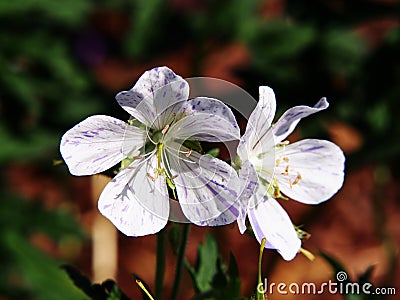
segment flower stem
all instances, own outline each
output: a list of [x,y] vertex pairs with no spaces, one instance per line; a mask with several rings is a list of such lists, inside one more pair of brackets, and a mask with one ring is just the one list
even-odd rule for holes
[[155,298],[158,300],[162,300],[162,294],[163,282],[165,270],[165,261],[166,253],[165,255],[166,245],[166,241],[165,243],[166,237],[166,230],[164,227],[157,235],[157,240],[156,261],[156,268],[155,289]]
[[187,242],[189,233],[190,225],[190,223],[186,223],[183,225],[183,229],[181,243],[178,250],[177,259],[175,278],[170,299],[172,300],[176,300],[178,296],[179,292],[180,281],[181,281],[182,270],[184,259],[186,247]]
[[264,295],[266,287],[263,287],[262,276],[261,267],[262,269],[262,259],[264,248],[265,248],[266,240],[264,237],[261,242],[259,255],[258,266],[258,282],[256,295],[256,299],[259,300],[263,300],[265,299],[265,295]]

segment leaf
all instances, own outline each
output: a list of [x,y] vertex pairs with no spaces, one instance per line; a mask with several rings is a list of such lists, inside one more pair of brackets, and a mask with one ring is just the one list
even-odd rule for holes
[[200,142],[196,140],[186,140],[183,142],[183,146],[184,146],[197,152],[201,153],[202,151],[202,147]]
[[72,266],[66,265],[61,266],[61,267],[68,275],[75,285],[77,287],[81,290],[92,299],[106,300],[108,298],[107,297],[106,293],[102,290],[100,285],[93,285],[91,281],[78,270]]
[[206,155],[207,154],[211,156],[216,158],[216,156],[217,158],[220,152],[220,149],[218,148],[212,148],[214,149],[209,149],[211,150],[207,151]]
[[90,279],[82,274],[79,270],[69,265],[64,265],[60,267],[65,270],[75,285],[77,287],[81,290],[92,299],[97,300],[129,300],[129,298],[124,294],[113,280],[109,279],[100,284],[92,283]]
[[218,248],[217,244],[214,238],[209,234],[207,234],[205,240],[204,244],[198,246],[198,255],[195,269],[190,270],[195,281],[195,286],[196,290],[202,292],[207,291],[211,289],[211,283],[214,277],[217,272]]
[[[346,275],[349,273],[345,269],[343,265],[331,256],[326,253],[320,251],[320,255],[332,266],[336,274],[335,280],[341,284],[344,291],[349,288],[349,292],[352,284],[358,284],[359,289],[360,293],[350,294],[343,294],[344,300],[375,300],[382,299],[377,295],[372,294],[374,293],[368,294],[364,294],[362,290],[362,286],[366,283],[370,283],[368,280],[370,277],[375,266],[369,266],[363,274],[358,277],[358,281],[356,282],[351,281],[348,277],[344,280],[338,280],[337,276],[344,271]],[[373,286],[371,286],[370,291],[373,291]]]
[[128,296],[126,296],[114,281],[110,279],[108,279],[101,284],[102,288],[107,292],[108,296],[107,295],[107,300],[129,300]]
[[336,274],[342,271],[347,273],[347,272],[342,264],[335,259],[333,257],[326,253],[321,251],[319,251],[319,253],[322,257],[323,258],[332,266]]
[[2,236],[4,245],[12,254],[14,260],[19,263],[13,267],[15,274],[34,295],[36,299],[52,299],[56,300],[79,299],[88,299],[81,290],[75,288],[73,284],[66,274],[59,269],[55,260],[49,257],[33,246],[23,237],[14,232],[9,231]]
[[231,300],[240,299],[240,293],[241,283],[238,274],[238,269],[236,261],[232,253],[230,255],[229,268],[224,264],[221,258],[218,254],[218,247],[214,238],[209,234],[208,234],[203,244],[198,246],[198,255],[195,268],[192,268],[187,262],[186,266],[191,274],[195,286],[196,294],[192,300],[208,299],[225,300]]

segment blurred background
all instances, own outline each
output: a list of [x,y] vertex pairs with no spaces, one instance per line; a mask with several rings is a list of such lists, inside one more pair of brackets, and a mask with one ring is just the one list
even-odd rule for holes
[[[129,0],[102,1],[80,0],[59,1],[43,0],[0,1],[0,266],[0,299],[84,299],[83,294],[75,288],[59,265],[66,264],[74,265],[97,283],[112,277],[128,296],[138,299],[139,291],[130,273],[137,273],[154,289],[156,237],[128,238],[117,232],[96,210],[97,198],[107,180],[106,176],[77,178],[70,175],[65,165],[60,164],[59,141],[64,132],[86,117],[95,114],[105,114],[127,120],[128,116],[113,99],[117,91],[129,89],[143,72],[156,66],[166,65],[183,77],[204,76],[220,78],[239,85],[258,99],[258,85],[269,85],[275,90],[278,104],[278,116],[287,108],[300,104],[313,105],[325,95],[331,104],[328,110],[302,121],[290,140],[306,137],[325,138],[337,143],[346,153],[346,177],[343,189],[329,201],[314,208],[290,201],[283,203],[296,225],[301,223],[312,236],[303,246],[317,255],[320,249],[342,263],[354,281],[373,265],[371,280],[376,286],[394,286],[400,292],[399,260],[400,228],[400,166],[398,157],[400,150],[400,3],[395,0],[314,0]],[[192,226],[187,251],[188,262],[196,261],[197,246],[209,231],[216,239],[223,259],[228,260],[230,251],[237,257],[243,296],[250,296],[256,284],[258,245],[250,236],[240,236],[236,224],[219,228],[201,228]],[[323,282],[334,277],[333,269],[319,255],[313,263],[300,254],[293,262],[285,262],[274,251],[265,251],[263,272],[272,282]],[[168,246],[165,289],[167,296],[171,288],[176,256]],[[185,270],[180,299],[188,299],[194,295],[188,274]],[[337,295],[318,295],[308,299],[342,299]],[[303,299],[299,296],[285,296],[285,299]],[[282,295],[274,294],[269,299],[281,299]],[[240,124],[244,130],[246,122],[241,119]]]

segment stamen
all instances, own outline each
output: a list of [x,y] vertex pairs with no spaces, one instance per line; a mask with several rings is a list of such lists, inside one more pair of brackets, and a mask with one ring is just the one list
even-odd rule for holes
[[278,158],[276,161],[276,162],[275,166],[278,167],[279,167],[281,161],[282,160]]
[[148,178],[154,182],[155,182],[155,178],[148,173],[146,174]]
[[283,159],[287,164],[289,162],[289,158],[287,157],[283,157]]
[[294,185],[296,185],[302,178],[301,174],[300,174],[298,171],[297,176],[294,181],[293,184]]
[[275,187],[274,190],[274,197],[277,198],[280,196],[280,191],[278,187]]
[[171,125],[167,124],[162,131],[161,131],[164,136],[168,130],[170,126]]
[[287,176],[289,173],[290,166],[288,165],[287,165],[284,172],[281,173],[281,175]]
[[309,251],[303,248],[301,248],[300,247],[299,252],[302,254],[311,261],[313,261],[315,258],[315,256]]
[[185,155],[188,159],[190,155],[191,155],[192,151],[192,150],[193,149],[189,149],[189,150]]

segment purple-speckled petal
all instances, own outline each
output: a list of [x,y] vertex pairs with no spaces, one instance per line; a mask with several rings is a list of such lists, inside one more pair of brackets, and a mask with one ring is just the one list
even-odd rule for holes
[[161,130],[175,119],[176,115],[180,108],[188,97],[189,93],[189,87],[187,82],[167,67],[159,67],[145,72],[139,79],[132,89],[128,91],[123,91],[117,94],[116,98],[121,107],[141,122],[154,129]]
[[[183,212],[188,219],[195,224],[202,226],[217,226],[231,223],[235,221],[239,213],[239,207],[240,183],[237,175],[234,169],[226,163],[220,160],[207,155],[201,155],[193,150],[188,157],[184,154],[189,150],[185,147],[179,148],[179,144],[173,143],[168,145],[166,150],[168,162],[173,176],[178,175],[174,180],[179,201]],[[176,150],[180,151],[179,155]]]
[[276,200],[270,197],[264,196],[263,200],[255,207],[249,209],[248,214],[251,226],[256,237],[259,242],[264,238],[266,238],[266,244],[265,248],[276,249],[285,260],[292,260],[298,252],[301,246],[301,241],[300,241],[289,217],[285,211]]
[[[300,202],[308,204],[317,204],[329,199],[339,190],[343,183],[344,175],[344,164],[345,158],[343,153],[339,147],[329,141],[314,139],[306,139],[288,145],[283,148],[277,149],[276,157],[281,158],[279,166],[275,169],[275,175],[282,192],[291,198]],[[286,163],[282,158],[284,157],[288,158]]]
[[282,141],[291,133],[292,133],[296,126],[302,118],[306,117],[310,115],[328,108],[329,104],[326,99],[327,98],[322,98],[314,107],[304,106],[298,106],[291,108],[285,112],[272,128],[272,132],[273,132],[276,144]]
[[240,199],[240,206],[239,215],[237,220],[239,231],[243,234],[246,229],[245,221],[246,219],[249,200],[256,192],[259,184],[258,181],[258,177],[256,172],[252,164],[248,161],[244,161],[240,170],[239,174],[239,178],[241,182],[241,193],[239,197]]
[[92,175],[106,170],[118,163],[129,154],[137,150],[144,145],[146,135],[144,130],[131,126],[120,120],[107,116],[101,115],[98,115],[87,118],[65,133],[61,139],[60,150],[62,156],[69,168],[72,175]]
[[240,130],[235,118],[230,108],[220,101],[219,100],[205,97],[197,97],[186,101],[179,112],[183,117],[174,124],[172,125],[165,138],[179,139],[183,140],[191,138],[201,141],[214,142],[219,142],[237,140],[240,138]]
[[272,89],[266,86],[260,86],[259,89],[260,98],[257,106],[252,113],[248,121],[245,133],[242,137],[238,149],[238,155],[244,160],[248,158],[248,154],[252,152],[262,153],[271,148],[274,144],[272,133],[268,134],[276,111],[276,104],[275,95]]
[[143,162],[136,161],[127,168],[118,173],[111,182],[107,184],[99,199],[98,206],[99,211],[107,218],[123,233],[128,236],[142,236],[156,233],[165,227],[168,220],[169,212],[169,198],[164,176],[160,176],[156,177],[154,173],[154,167],[156,167],[156,156],[149,161]]

